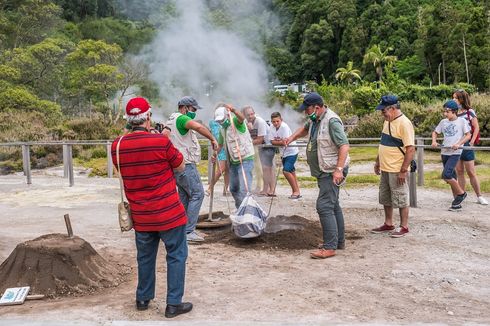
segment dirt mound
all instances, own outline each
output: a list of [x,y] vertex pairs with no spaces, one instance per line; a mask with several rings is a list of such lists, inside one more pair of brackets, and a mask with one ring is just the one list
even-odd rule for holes
[[32,240],[18,244],[12,253],[0,266],[0,294],[7,288],[18,286],[31,286],[31,293],[44,294],[51,297],[75,294],[82,294],[94,292],[101,288],[117,286],[129,271],[121,266],[116,266],[103,259],[88,242],[76,236],[72,238],[62,234],[47,234]]
[[[296,250],[316,248],[318,244],[322,242],[322,230],[319,221],[311,221],[297,215],[289,216],[279,215],[268,219],[265,233],[258,238],[244,239],[239,238],[232,232],[230,227],[226,227],[212,230],[206,230],[206,243],[222,243],[236,247],[260,250]],[[355,231],[346,230],[346,240],[354,240],[363,238]]]

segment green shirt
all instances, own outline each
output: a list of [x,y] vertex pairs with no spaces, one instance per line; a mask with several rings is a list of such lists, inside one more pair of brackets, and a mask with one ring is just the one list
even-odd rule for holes
[[[241,133],[245,133],[247,128],[245,122],[246,121],[239,122],[238,118],[235,115],[233,118],[233,122],[237,130]],[[223,136],[223,132],[220,132],[219,135],[218,140],[218,144],[220,145],[224,145],[225,141],[224,137]],[[242,160],[253,160],[255,155],[251,155],[247,157]],[[240,162],[229,159],[231,164],[240,164]],[[224,132],[227,132],[229,127],[223,129]]]
[[192,120],[191,118],[186,115],[182,114],[176,120],[176,125],[177,129],[182,136],[186,134],[188,131],[188,130],[185,126],[188,121]]
[[[318,178],[324,177],[330,174],[322,171],[319,166],[318,159],[317,143],[318,127],[320,126],[321,120],[318,120],[314,122],[306,122],[305,127],[308,130],[311,123],[312,127],[306,152],[307,157],[307,161],[310,167],[311,173],[312,176]],[[332,118],[329,122],[329,133],[332,140],[337,147],[348,144],[348,140],[344,130],[343,124],[340,120],[336,118]]]

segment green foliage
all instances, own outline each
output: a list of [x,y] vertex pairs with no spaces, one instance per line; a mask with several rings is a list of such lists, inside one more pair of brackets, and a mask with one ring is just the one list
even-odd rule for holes
[[384,93],[381,89],[375,88],[371,86],[361,86],[354,90],[352,100],[352,104],[357,114],[362,115],[372,112],[376,107],[379,102],[380,98]]
[[383,125],[384,120],[380,113],[375,111],[365,115],[359,119],[359,122],[355,129],[349,133],[349,137],[356,138],[367,138],[380,137]]
[[77,119],[73,119],[66,122],[64,124],[65,131],[62,138],[85,140],[92,140],[111,139],[114,135],[110,133],[110,131],[106,123],[102,119],[92,118],[81,118]]

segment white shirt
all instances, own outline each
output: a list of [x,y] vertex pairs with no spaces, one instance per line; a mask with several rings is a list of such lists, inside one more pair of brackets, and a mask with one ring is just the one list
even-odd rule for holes
[[[281,140],[289,137],[292,133],[290,128],[283,120],[279,129],[277,129],[272,125],[270,127],[269,136],[271,140]],[[299,151],[298,147],[293,147],[287,146],[289,147],[280,147],[280,152],[282,157],[286,157],[296,155],[300,152]],[[296,141],[294,141],[289,144],[292,145],[296,145]]]
[[[435,132],[439,134],[443,133],[444,137],[442,147],[449,147],[453,145],[459,141],[463,138],[465,134],[471,131],[469,124],[462,118],[458,118],[452,121],[445,119],[441,120],[437,127],[435,128]],[[454,150],[450,148],[441,148],[441,155],[459,155],[462,153],[462,149]]]
[[250,132],[252,139],[256,139],[257,137],[264,136],[264,143],[266,144],[270,144],[270,140],[268,136],[268,133],[269,127],[266,121],[260,117],[256,116],[251,129]]

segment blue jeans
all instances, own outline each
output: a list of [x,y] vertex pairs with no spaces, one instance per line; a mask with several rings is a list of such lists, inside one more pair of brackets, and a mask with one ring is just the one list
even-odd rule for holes
[[336,250],[338,246],[345,243],[344,217],[339,202],[339,187],[334,184],[332,174],[328,174],[324,177],[318,178],[317,181],[319,189],[319,195],[316,203],[316,207],[322,227],[323,235],[323,248]]
[[242,164],[230,164],[229,170],[230,176],[230,191],[235,201],[236,208],[240,208],[239,207],[246,195],[245,183],[243,178],[242,167],[243,166],[245,173],[249,190],[252,184],[253,178],[252,172],[254,168],[254,159],[250,160],[244,160]]
[[195,229],[198,221],[200,210],[204,197],[204,190],[199,173],[195,164],[185,164],[185,172],[175,172],[175,176],[178,188],[179,196],[182,203],[183,204],[188,218],[186,230],[186,234],[192,233]]
[[182,303],[182,298],[184,291],[186,261],[188,254],[188,250],[185,231],[185,225],[164,231],[144,232],[135,231],[135,239],[137,251],[138,273],[138,283],[136,293],[136,300],[152,300],[155,296],[155,271],[156,259],[160,240],[163,240],[167,253],[166,257],[167,267],[167,295],[166,300],[167,304],[176,305]]

